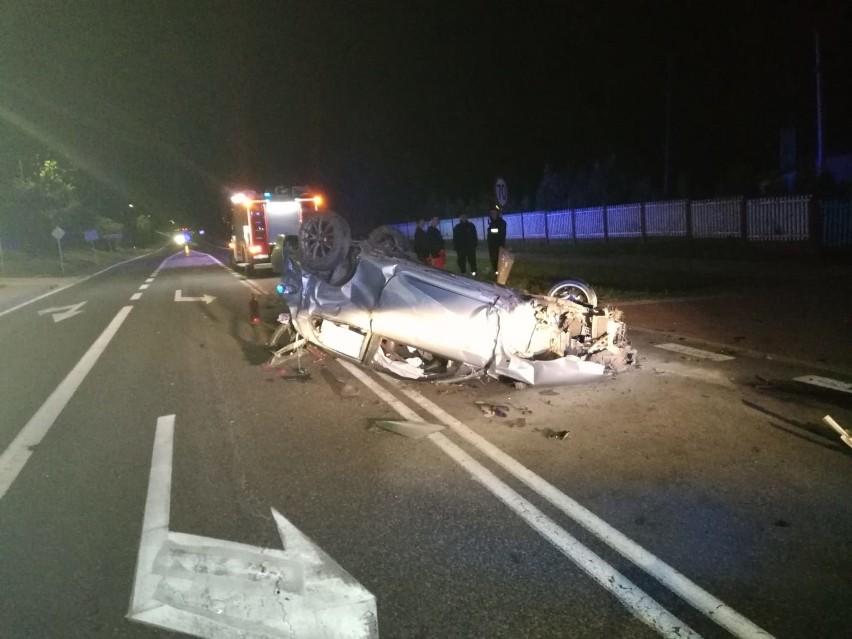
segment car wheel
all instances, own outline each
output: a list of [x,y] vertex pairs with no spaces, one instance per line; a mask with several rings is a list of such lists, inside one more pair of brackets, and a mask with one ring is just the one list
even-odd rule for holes
[[373,230],[368,236],[367,241],[375,250],[391,256],[404,256],[410,249],[408,239],[397,229],[391,226],[382,226]]
[[300,262],[310,270],[329,271],[334,269],[347,254],[351,244],[351,237],[349,225],[343,218],[333,212],[329,212],[321,215],[313,216],[303,222],[298,233],[300,252]]
[[581,280],[571,279],[562,281],[554,285],[548,292],[548,296],[566,299],[593,307],[597,306],[597,296],[595,290],[588,284]]

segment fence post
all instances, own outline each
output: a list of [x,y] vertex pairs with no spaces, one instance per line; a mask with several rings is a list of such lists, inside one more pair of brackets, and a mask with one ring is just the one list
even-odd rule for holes
[[748,242],[748,209],[747,200],[745,197],[741,197],[740,206],[740,226],[741,240],[744,244]]
[[647,242],[647,233],[646,210],[646,205],[643,201],[640,205],[640,231],[643,242]]
[[690,240],[693,238],[693,221],[692,217],[691,200],[686,198],[684,205],[685,225],[686,238]]
[[548,217],[549,219],[548,211],[544,211],[544,222],[545,238],[545,242],[549,244],[549,238]]
[[576,222],[576,209],[570,209],[571,221],[571,227],[572,237],[575,244],[577,243]]
[[809,243],[813,248],[815,252],[819,252],[823,245],[822,228],[823,230],[822,217],[822,209],[821,202],[813,196],[810,196],[808,203],[808,219]]
[[521,222],[521,226],[522,242],[525,243],[525,228],[524,215],[522,211],[520,215]]
[[603,204],[602,209],[603,227],[604,235],[604,239],[607,244],[609,242],[608,221],[608,213],[607,206]]

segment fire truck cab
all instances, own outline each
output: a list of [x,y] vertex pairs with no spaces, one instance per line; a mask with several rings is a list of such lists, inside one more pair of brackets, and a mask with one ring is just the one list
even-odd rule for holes
[[314,192],[308,187],[285,187],[279,186],[270,192],[258,193],[254,191],[246,191],[233,194],[231,198],[232,207],[230,219],[232,236],[229,245],[233,265],[238,268],[243,268],[247,274],[263,269],[277,270],[273,266],[272,254],[277,242],[284,242],[291,238],[295,242],[299,227],[306,216],[319,211],[323,201],[322,197]]

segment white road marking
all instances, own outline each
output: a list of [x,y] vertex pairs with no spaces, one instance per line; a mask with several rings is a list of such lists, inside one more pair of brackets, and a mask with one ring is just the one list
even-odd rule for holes
[[[680,638],[700,636],[680,620],[669,612],[629,580],[558,525],[533,505],[439,432],[426,436],[452,459],[470,473],[472,477],[492,493],[599,584],[613,595],[640,620],[665,637]],[[339,360],[340,364],[401,415],[406,420],[419,422],[423,419],[353,364]]]
[[202,301],[208,305],[217,298],[216,297],[204,294],[200,297],[184,297],[181,289],[176,289],[175,293],[174,302],[197,302]]
[[0,456],[0,498],[1,500],[27,462],[33,451],[32,449],[39,444],[90,371],[93,367],[133,308],[133,306],[125,306],[118,313],[89,349],[18,434],[6,450]]
[[699,358],[707,359],[718,362],[731,360],[736,358],[731,356],[691,347],[679,344],[671,343],[656,344],[655,347]]
[[59,307],[55,307],[39,310],[37,315],[41,316],[45,314],[52,314],[53,322],[57,323],[81,313],[85,312],[79,309],[86,304],[86,301],[78,303]]
[[382,375],[405,395],[538,494],[596,536],[725,629],[741,639],[770,639],[772,635],[758,626],[645,549],[508,455],[419,393],[408,388],[393,378]]
[[147,279],[144,281],[147,283],[152,283],[154,281],[154,277],[151,277]]
[[158,418],[139,551],[128,619],[210,639],[300,637],[325,637],[329,639],[378,639],[376,598],[275,509],[271,509],[284,549],[273,549],[170,531],[169,525],[175,415]]
[[112,265],[91,275],[85,276],[71,283],[56,289],[47,292],[34,298],[21,303],[15,306],[0,312],[0,317],[10,313],[35,302],[65,290],[71,287],[95,277],[117,267],[153,254],[157,251],[153,251]]
[[149,284],[143,284],[139,286],[139,290],[146,290],[148,287],[149,289]]
[[813,375],[807,375],[794,378],[794,381],[805,383],[824,388],[852,394],[852,384],[829,378]]
[[141,298],[142,294],[137,292],[132,295],[130,299],[133,301],[135,301]]
[[262,288],[235,271],[214,256],[206,253],[198,253],[207,257],[215,263],[225,269],[233,276],[246,286],[250,288],[260,295],[266,295],[267,291]]

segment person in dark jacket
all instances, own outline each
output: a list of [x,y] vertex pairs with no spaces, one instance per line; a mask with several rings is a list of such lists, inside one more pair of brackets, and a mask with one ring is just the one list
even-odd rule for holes
[[501,247],[505,247],[506,235],[506,223],[500,214],[500,210],[495,209],[490,210],[490,220],[487,231],[487,241],[492,269],[497,275],[499,250]]
[[478,241],[477,233],[475,225],[469,221],[467,214],[461,213],[459,223],[453,228],[453,242],[454,248],[457,253],[458,264],[460,273],[465,274],[467,266],[469,266],[471,275],[476,276],[476,249]]
[[417,220],[414,234],[413,245],[414,251],[419,261],[425,262],[428,255],[427,236],[425,228],[425,220],[421,218]]
[[429,226],[426,231],[426,243],[428,255],[427,259],[427,263],[440,268],[444,268],[445,264],[445,259],[444,240],[438,227],[439,221],[438,217],[431,218]]

